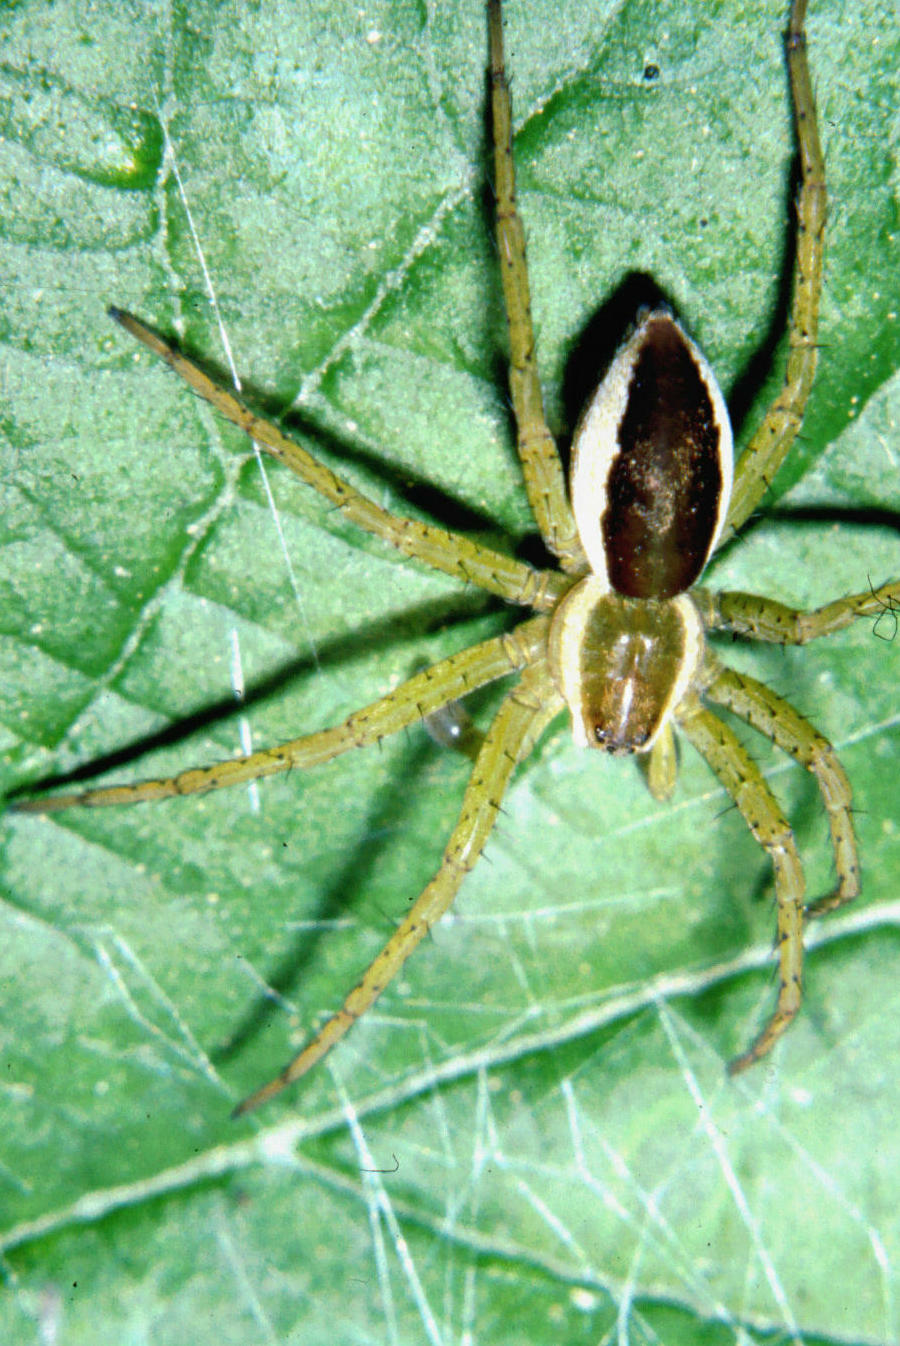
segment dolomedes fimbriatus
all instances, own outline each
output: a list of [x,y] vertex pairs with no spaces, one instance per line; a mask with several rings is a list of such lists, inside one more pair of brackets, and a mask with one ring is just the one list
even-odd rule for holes
[[[272,1097],[321,1059],[373,1002],[452,901],[463,878],[481,855],[509,778],[551,721],[568,707],[577,741],[616,754],[649,753],[649,783],[656,797],[666,798],[674,785],[673,724],[705,757],[774,866],[777,913],[778,998],[774,1012],[752,1045],[730,1067],[736,1072],[766,1054],[796,1014],[801,998],[804,922],[857,896],[859,876],[847,778],[829,743],[784,700],[758,681],[724,667],[706,645],[705,632],[715,630],[764,641],[797,644],[835,632],[863,614],[877,614],[900,598],[897,581],[805,614],[758,595],[693,588],[713,552],[743,524],[759,504],[797,434],[814,376],[826,203],[824,168],[806,55],[805,0],[793,0],[786,45],[801,170],[795,274],[785,383],[733,471],[731,433],[725,404],[709,364],[665,308],[642,313],[582,416],[574,438],[570,497],[544,414],[535,358],[523,232],[515,201],[508,85],[504,70],[500,0],[488,0],[498,246],[510,335],[512,400],[518,429],[518,449],[531,508],[546,549],[559,560],[559,570],[540,570],[440,528],[394,516],[377,506],[258,416],[139,320],[113,308],[115,321],[168,363],[197,392],[356,524],[438,570],[537,612],[513,631],[441,660],[339,725],[240,759],[184,771],[176,777],[19,801],[14,807],[36,811],[129,803],[206,791],[325,761],[417,722],[493,680],[518,673],[480,745],[459,818],[436,874],[340,1008],[277,1077],[237,1106],[240,1114]],[[804,907],[804,877],[791,829],[752,758],[709,705],[722,706],[741,717],[814,775],[828,816],[837,874],[835,891]]]

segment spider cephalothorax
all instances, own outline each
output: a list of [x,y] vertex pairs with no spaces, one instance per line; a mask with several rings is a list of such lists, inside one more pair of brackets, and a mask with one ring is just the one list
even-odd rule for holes
[[[648,753],[650,789],[664,799],[674,785],[673,725],[703,754],[774,866],[779,986],[776,1009],[750,1048],[731,1065],[739,1070],[767,1052],[796,1013],[801,997],[804,921],[853,898],[860,889],[849,785],[832,748],[789,704],[757,680],[728,669],[711,653],[705,633],[717,630],[764,641],[799,644],[841,629],[862,614],[877,614],[900,598],[897,581],[804,614],[762,596],[694,588],[714,550],[744,523],[759,503],[797,435],[815,370],[826,186],[805,48],[805,0],[793,0],[786,43],[800,162],[797,247],[790,340],[784,386],[734,468],[731,432],[724,400],[708,363],[667,310],[643,312],[581,417],[574,440],[570,495],[544,415],[534,352],[523,230],[515,202],[508,89],[504,70],[500,2],[488,0],[498,245],[510,334],[511,387],[524,480],[536,524],[559,570],[538,570],[453,532],[396,516],[381,508],[252,411],[139,320],[114,308],[114,319],[179,373],[193,389],[358,525],[434,568],[535,612],[513,631],[443,659],[336,726],[243,758],[185,771],[175,777],[19,801],[14,807],[35,812],[136,802],[200,792],[322,762],[441,712],[478,686],[518,673],[481,742],[459,816],[438,871],[344,1002],[280,1075],[238,1106],[239,1114],[270,1098],[313,1066],[372,1004],[451,901],[485,845],[509,778],[551,720],[568,707],[577,742],[613,753]],[[805,906],[803,871],[790,827],[746,748],[710,707],[724,706],[787,752],[815,777],[830,826],[837,876],[834,893]]]

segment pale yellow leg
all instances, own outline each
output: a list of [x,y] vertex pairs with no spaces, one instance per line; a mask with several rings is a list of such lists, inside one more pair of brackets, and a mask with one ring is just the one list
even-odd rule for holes
[[568,585],[564,576],[548,571],[540,571],[458,534],[414,520],[398,517],[380,507],[313,457],[272,422],[253,413],[234,394],[217,383],[187,357],[132,315],[112,307],[109,314],[124,328],[168,364],[196,392],[273,457],[285,463],[307,484],[336,505],[351,522],[426,565],[496,594],[510,602],[547,611]]
[[12,801],[8,807],[19,812],[47,813],[75,806],[95,807],[130,804],[212,791],[296,768],[304,768],[326,762],[348,750],[369,745],[412,724],[471,691],[540,659],[546,643],[549,618],[540,617],[522,623],[511,633],[483,642],[433,665],[372,704],[352,714],[341,724],[247,756],[185,771],[173,777],[98,788],[64,794]]
[[738,715],[811,772],[817,781],[829,823],[838,881],[835,891],[806,906],[806,917],[822,915],[854,899],[860,892],[859,866],[856,842],[851,815],[852,794],[849,782],[831,744],[786,701],[756,679],[720,665],[716,675],[705,689],[704,696]]
[[815,103],[810,78],[804,29],[806,0],[793,0],[786,45],[801,170],[801,186],[797,203],[797,238],[794,282],[785,383],[737,464],[730,507],[720,545],[743,524],[760,503],[792,445],[802,421],[817,362],[818,321],[827,202],[824,160],[818,133]]
[[777,947],[779,966],[779,988],[776,1009],[753,1044],[729,1065],[729,1073],[739,1073],[768,1052],[790,1024],[800,1006],[802,993],[804,877],[793,834],[762,774],[733,732],[712,712],[705,708],[694,694],[680,705],[675,717],[691,743],[707,761],[741,813],[756,840],[767,851],[774,868],[777,917]]
[[[698,605],[706,629],[726,630],[736,635],[773,643],[799,645],[840,631],[861,617],[874,617],[875,634],[889,641],[895,637],[897,619],[900,614],[900,581],[894,580],[863,593],[847,596],[808,612],[793,608],[767,597],[736,591],[711,592],[704,589],[693,590],[691,596]],[[877,630],[883,624],[883,633]]]
[[510,388],[517,426],[517,441],[529,502],[546,546],[568,572],[579,572],[588,569],[567,497],[565,478],[556,445],[546,423],[535,351],[524,231],[516,204],[509,88],[504,68],[503,27],[500,0],[489,0],[489,19],[496,206],[496,231],[510,342]]
[[449,908],[466,874],[474,867],[493,828],[505,789],[517,763],[527,756],[537,738],[564,706],[543,662],[527,668],[517,687],[507,694],[485,738],[463,800],[460,816],[449,842],[440,867],[400,925],[338,1010],[277,1077],[238,1104],[233,1114],[238,1117],[272,1098],[321,1060],[373,1004],[425,936]]

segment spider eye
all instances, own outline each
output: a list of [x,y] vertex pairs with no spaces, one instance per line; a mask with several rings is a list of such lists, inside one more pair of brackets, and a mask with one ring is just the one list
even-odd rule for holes
[[732,480],[732,436],[725,403],[709,364],[668,312],[657,309],[646,315],[618,354],[580,420],[573,442],[572,502],[580,537],[593,570],[620,594],[634,598],[670,598],[686,590],[697,580],[716,542],[727,512]]
[[650,736],[647,730],[639,730],[632,733],[627,737],[617,738],[603,723],[595,723],[593,727],[593,737],[597,746],[613,755],[625,755],[644,750]]

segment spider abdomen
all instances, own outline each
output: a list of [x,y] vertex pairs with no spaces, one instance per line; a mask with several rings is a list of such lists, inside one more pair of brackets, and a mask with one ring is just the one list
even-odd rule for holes
[[733,450],[729,418],[718,383],[704,356],[667,311],[655,310],[646,314],[616,355],[607,374],[581,416],[573,441],[572,503],[580,537],[591,566],[619,594],[636,599],[667,599],[683,592],[696,582],[715,546],[725,518],[731,491]]

